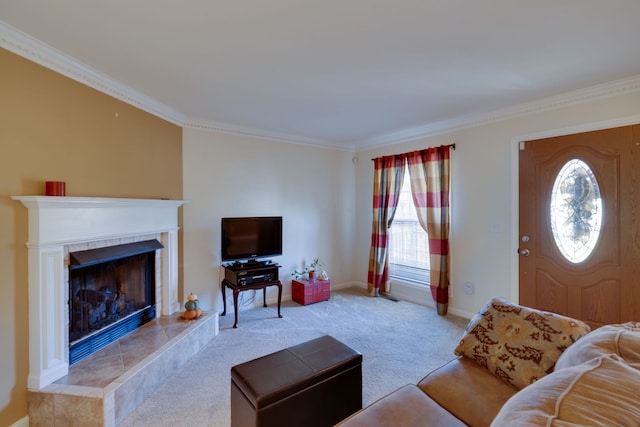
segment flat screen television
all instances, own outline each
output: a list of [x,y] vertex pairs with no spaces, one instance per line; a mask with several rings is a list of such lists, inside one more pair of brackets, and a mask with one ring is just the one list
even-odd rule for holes
[[221,257],[222,261],[234,261],[249,260],[254,261],[259,258],[282,255],[282,217],[237,217],[233,218],[221,218]]

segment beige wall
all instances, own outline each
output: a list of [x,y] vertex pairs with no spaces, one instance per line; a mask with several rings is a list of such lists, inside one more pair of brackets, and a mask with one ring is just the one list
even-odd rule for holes
[[44,195],[44,182],[48,180],[66,181],[68,196],[122,197],[127,198],[182,198],[182,129],[4,50],[0,49],[0,169],[0,376],[0,425],[9,425],[27,415],[26,389],[28,370],[28,325],[27,262],[27,209],[11,199],[11,195]]
[[[334,286],[344,285],[353,280],[353,242],[355,221],[354,202],[355,168],[351,161],[352,154],[342,151],[190,129],[184,129],[184,198],[189,201],[184,207],[184,223],[185,293],[196,292],[204,308],[222,310],[220,283],[223,276],[220,266],[220,221],[222,217],[245,216],[283,216],[283,256],[272,258],[281,265],[280,278],[284,285],[283,298],[291,298],[291,272],[316,257],[321,258]],[[267,298],[275,298],[275,288],[271,288]],[[242,292],[244,300],[250,300],[251,292]],[[261,303],[261,297],[245,304]]]

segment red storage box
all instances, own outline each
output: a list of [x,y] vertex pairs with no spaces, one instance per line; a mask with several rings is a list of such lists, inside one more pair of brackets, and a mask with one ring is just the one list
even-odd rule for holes
[[292,280],[292,299],[297,302],[303,305],[306,305],[318,302],[329,300],[330,296],[330,280],[319,280],[311,281],[300,279]]

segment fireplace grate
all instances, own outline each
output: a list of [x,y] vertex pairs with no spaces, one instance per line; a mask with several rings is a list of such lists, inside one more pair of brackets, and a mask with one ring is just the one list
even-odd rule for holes
[[86,337],[79,341],[71,344],[69,350],[69,364],[72,365],[109,344],[123,337],[156,317],[156,311],[155,306],[149,306],[134,313],[118,322],[104,328],[91,335]]

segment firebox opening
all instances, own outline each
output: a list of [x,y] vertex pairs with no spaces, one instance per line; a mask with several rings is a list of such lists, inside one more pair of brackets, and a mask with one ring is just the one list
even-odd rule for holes
[[72,253],[70,255],[69,282],[69,365],[76,362],[125,335],[156,317],[155,299],[155,250],[163,247],[156,239],[144,242],[140,242]]

